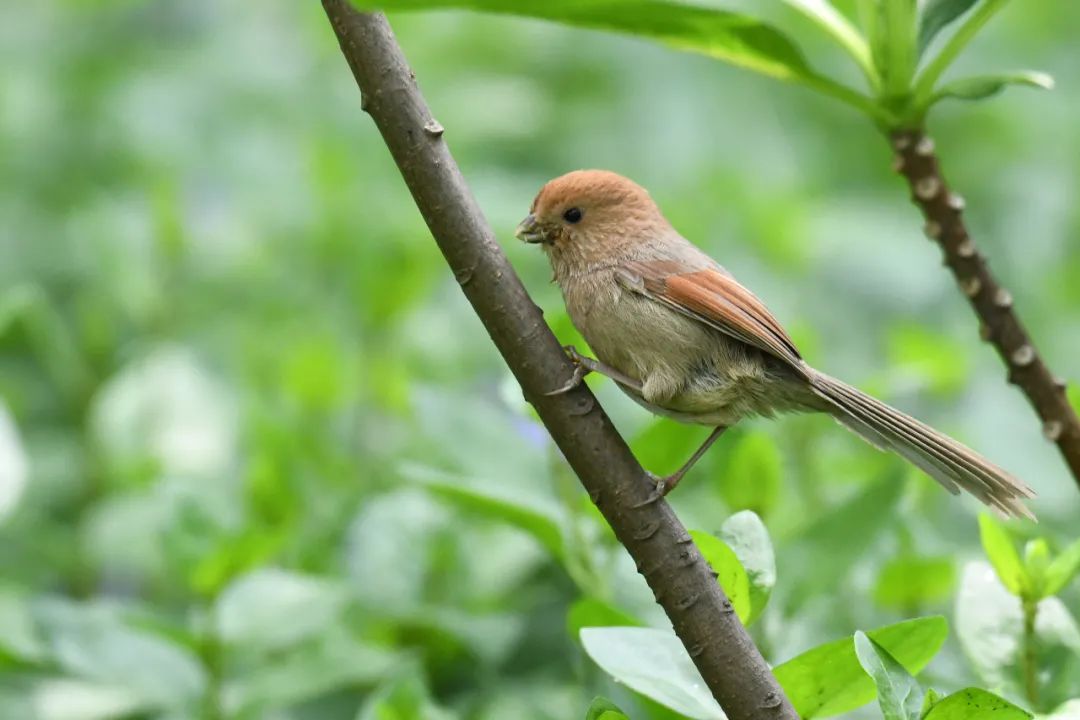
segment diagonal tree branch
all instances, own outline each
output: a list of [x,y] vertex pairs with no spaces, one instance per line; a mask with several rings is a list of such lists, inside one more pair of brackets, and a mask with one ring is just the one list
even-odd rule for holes
[[550,396],[544,394],[566,383],[574,370],[497,243],[443,139],[443,129],[432,116],[386,20],[381,14],[358,13],[346,0],[323,0],[323,6],[363,95],[361,107],[373,117],[435,239],[466,296],[560,449],[646,580],[718,702],[731,719],[797,720],[797,715],[690,537],[665,501],[649,502],[653,485],[588,388],[583,385],[565,394]]
[[942,175],[932,139],[919,129],[898,131],[890,136],[896,155],[896,168],[906,179],[911,189],[913,202],[920,208],[926,220],[925,234],[942,247],[946,263],[980,320],[980,336],[992,344],[1008,367],[1008,381],[1021,389],[1042,420],[1044,437],[1056,444],[1076,481],[1080,486],[1080,421],[1067,398],[1065,381],[1053,374],[1040,355],[1014,309],[1012,296],[992,275],[984,255],[977,247],[966,229],[963,218],[964,203],[962,197],[950,191]]

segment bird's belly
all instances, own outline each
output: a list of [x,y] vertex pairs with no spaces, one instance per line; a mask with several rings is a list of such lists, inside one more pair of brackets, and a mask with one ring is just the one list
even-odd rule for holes
[[628,293],[620,293],[607,297],[594,297],[586,312],[572,313],[572,318],[599,361],[644,384],[645,393],[620,385],[621,389],[649,411],[683,422],[714,426],[734,424],[748,415],[771,415],[769,385],[773,380],[761,353],[697,321],[677,313],[653,301]]

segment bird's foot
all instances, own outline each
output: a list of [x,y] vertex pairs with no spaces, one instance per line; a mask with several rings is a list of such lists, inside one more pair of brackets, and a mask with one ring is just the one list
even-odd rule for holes
[[649,495],[642,501],[633,505],[632,508],[637,508],[652,504],[664,497],[674,486],[677,482],[677,478],[673,483],[674,476],[662,477],[645,470],[647,478],[652,485],[652,489]]
[[571,377],[565,384],[554,390],[544,393],[545,396],[556,396],[571,391],[581,384],[586,374],[593,370],[584,362],[587,358],[581,355],[573,345],[567,345],[563,348],[574,367],[573,373]]

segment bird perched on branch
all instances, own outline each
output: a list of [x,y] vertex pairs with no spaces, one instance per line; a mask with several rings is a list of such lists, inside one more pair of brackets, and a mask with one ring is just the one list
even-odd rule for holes
[[581,381],[585,372],[594,371],[612,378],[624,392],[650,411],[683,422],[714,427],[707,440],[676,473],[657,480],[657,494],[667,494],[725,430],[749,415],[770,417],[780,412],[825,412],[879,449],[891,450],[918,467],[956,495],[961,488],[1005,515],[1033,517],[1021,500],[1035,495],[1026,485],[959,442],[843,382],[807,365],[795,344],[762,302],[720,265],[676,232],[644,188],[612,172],[582,169],[547,182],[536,197],[529,213],[515,231],[520,240],[541,245],[549,259],[572,321],[595,353],[595,361],[567,348],[578,368],[571,383],[552,392],[565,392]]

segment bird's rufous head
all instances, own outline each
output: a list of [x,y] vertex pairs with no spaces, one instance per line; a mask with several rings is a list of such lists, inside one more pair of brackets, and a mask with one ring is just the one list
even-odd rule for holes
[[667,223],[646,190],[632,181],[613,172],[601,170],[577,170],[551,180],[542,188],[534,200],[530,212],[517,228],[515,235],[522,241],[540,244],[551,256],[574,256],[585,262],[621,247],[626,247],[646,238],[650,232],[667,227]]

